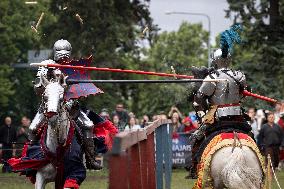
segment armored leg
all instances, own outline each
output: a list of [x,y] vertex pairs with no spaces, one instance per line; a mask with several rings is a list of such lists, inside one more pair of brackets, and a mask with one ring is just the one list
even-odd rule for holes
[[31,123],[29,127],[30,130],[29,135],[29,139],[30,143],[34,143],[38,141],[38,139],[36,135],[37,130],[40,124],[44,119],[44,115],[42,111],[40,110],[39,110],[34,118]]
[[44,119],[44,115],[43,112],[42,112],[39,110],[34,118],[31,123],[29,127],[29,128],[32,132],[36,131],[39,125],[43,120]]
[[197,178],[197,166],[199,162],[198,161],[198,155],[197,153],[200,146],[202,142],[203,136],[204,138],[205,131],[208,126],[206,125],[201,125],[190,137],[190,144],[192,147],[191,165],[189,167],[189,175],[188,177],[195,179]]
[[88,169],[89,169],[99,170],[103,168],[96,162],[95,157],[96,156],[95,151],[95,146],[93,138],[93,132],[92,132],[94,125],[93,123],[84,112],[80,111],[79,116],[76,122],[82,131],[84,136],[83,139],[83,148],[85,152],[86,158],[86,165]]

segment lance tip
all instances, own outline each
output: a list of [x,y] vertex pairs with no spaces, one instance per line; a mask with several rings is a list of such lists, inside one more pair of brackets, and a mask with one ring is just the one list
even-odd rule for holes
[[45,63],[30,63],[30,66],[34,67],[41,66],[47,66],[49,64]]

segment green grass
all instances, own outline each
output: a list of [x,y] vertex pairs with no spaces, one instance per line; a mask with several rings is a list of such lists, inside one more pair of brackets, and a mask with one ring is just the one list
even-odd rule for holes
[[[107,169],[103,169],[102,171],[95,171],[97,172],[90,171],[87,173],[87,177],[85,181],[83,183],[80,188],[83,189],[107,189],[108,187],[108,173]],[[11,189],[30,189],[35,187],[23,176],[18,176],[18,175],[14,173],[10,173],[6,174],[0,173],[0,188]],[[188,189],[192,188],[195,180],[188,180],[183,178],[187,175],[187,172],[183,169],[174,169],[172,173],[172,185],[171,189]],[[284,187],[284,171],[280,172],[277,173],[278,177],[281,187]],[[53,183],[49,183],[46,188],[49,189],[55,188]],[[278,188],[275,182],[273,182],[272,189],[276,189]]]

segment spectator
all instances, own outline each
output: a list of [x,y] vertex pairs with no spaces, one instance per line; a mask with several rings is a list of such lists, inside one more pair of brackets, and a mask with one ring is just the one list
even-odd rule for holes
[[260,130],[262,125],[266,122],[266,119],[264,111],[262,109],[258,109],[256,112],[256,114],[255,118],[257,122],[257,129]]
[[284,101],[283,103],[282,101],[280,110],[279,115],[279,121],[277,123],[283,130],[284,128]]
[[172,105],[170,112],[168,114],[168,118],[170,118],[172,122],[173,130],[173,134],[177,133],[178,131],[178,129],[181,125],[181,116],[182,116],[180,112],[177,107],[173,106]]
[[135,123],[136,125],[140,125],[141,128],[141,126],[138,118],[135,118]]
[[274,123],[275,119],[275,116],[273,112],[269,112],[267,116],[267,123],[263,125],[259,133],[258,140],[261,150],[265,152],[266,158],[268,154],[270,154],[273,165],[274,168],[278,167],[279,161],[279,148],[284,146],[284,135],[283,131],[280,127],[280,126]]
[[158,115],[153,115],[152,117],[152,121],[155,121],[159,118]]
[[141,128],[140,125],[136,125],[136,122],[134,121],[136,121],[134,117],[131,117],[129,121],[129,124],[125,127],[125,131],[133,130],[137,130]]
[[118,130],[120,132],[124,130],[124,128],[120,128],[119,122],[120,120],[119,121],[119,116],[117,115],[113,115],[112,120],[113,123]]
[[281,104],[280,103],[276,103],[275,108],[275,114],[274,112],[275,118],[275,122],[277,125],[280,118],[281,108]]
[[172,106],[170,112],[168,113],[168,117],[170,120],[173,116],[177,116],[181,119],[182,119],[182,115],[178,108],[174,106]]
[[22,151],[22,149],[24,145],[28,140],[29,124],[29,120],[25,115],[24,118],[23,116],[21,120],[21,124],[17,129],[17,141],[16,139],[17,144],[15,145],[16,151],[16,155],[17,157],[21,157]]
[[27,124],[30,125],[31,123],[31,121],[28,117],[27,119]]
[[174,116],[173,116],[171,120],[172,120],[173,132],[173,133],[177,133],[180,126],[181,126],[181,122],[180,124],[178,117]]
[[[277,124],[281,127],[284,132],[284,103],[282,100],[281,102],[280,115],[279,113],[280,118]],[[280,162],[278,167],[280,170],[283,169],[284,165],[284,149],[282,149],[284,148],[280,149]]]
[[12,127],[12,121],[11,117],[7,117],[6,116],[4,125],[0,128],[0,143],[2,143],[2,150],[3,148],[2,154],[2,158],[4,161],[4,165],[2,169],[3,174],[4,173],[7,172],[11,172],[11,168],[10,167],[7,163],[7,160],[11,158],[13,156],[14,152],[13,147],[14,147],[13,142],[16,142],[16,129],[13,125]]
[[[127,112],[124,108],[123,104],[118,104],[116,105],[116,109],[112,114],[112,118],[114,114],[115,115],[118,115],[119,119],[119,129],[120,127],[123,131],[124,129],[127,124],[129,120],[129,117]],[[121,131],[120,128],[119,130]]]
[[134,118],[136,117],[134,113],[133,112],[129,112],[128,114],[129,118],[135,117]]
[[146,127],[148,122],[149,122],[149,118],[148,115],[143,115],[143,119],[141,121],[141,128],[142,128]]
[[254,134],[254,138],[256,139],[256,142],[258,137],[259,131],[259,130],[256,118],[255,115],[256,117],[256,112],[255,108],[249,108],[247,114],[249,117],[250,118],[249,123],[250,124],[252,128],[252,133]]
[[174,113],[173,111],[171,118],[172,122],[176,122],[176,118],[177,119],[178,125],[177,129],[180,125],[181,126],[182,119],[181,114],[177,109],[174,109]]
[[103,108],[100,114],[100,116],[106,120],[110,120],[110,116],[107,109]]
[[189,118],[191,117],[185,117],[182,122],[182,124],[179,128],[178,126],[177,132],[181,132],[190,133],[196,130],[196,126],[193,124],[191,119]]
[[158,119],[165,120],[167,120],[167,116],[162,112],[162,113],[158,115]]

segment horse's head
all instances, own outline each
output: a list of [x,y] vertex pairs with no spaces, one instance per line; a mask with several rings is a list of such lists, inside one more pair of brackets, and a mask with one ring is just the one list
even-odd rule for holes
[[64,101],[64,93],[66,86],[66,81],[65,83],[66,78],[64,78],[62,74],[55,79],[51,79],[53,80],[49,81],[44,77],[42,75],[42,82],[45,87],[45,89],[42,98],[43,98],[44,108],[44,113],[47,119],[48,118],[49,119],[53,117],[54,116],[59,114],[62,108]]
[[64,105],[64,93],[67,85],[66,84],[66,77],[65,77],[61,74],[55,77],[49,81],[44,77],[41,77],[42,81],[42,83],[45,88],[44,92],[42,96],[43,100],[44,114],[47,120],[48,125],[49,139],[51,141],[55,139],[57,141],[53,141],[54,146],[48,148],[55,150],[55,146],[59,144],[64,144],[67,138],[68,133],[70,124],[68,113]]

